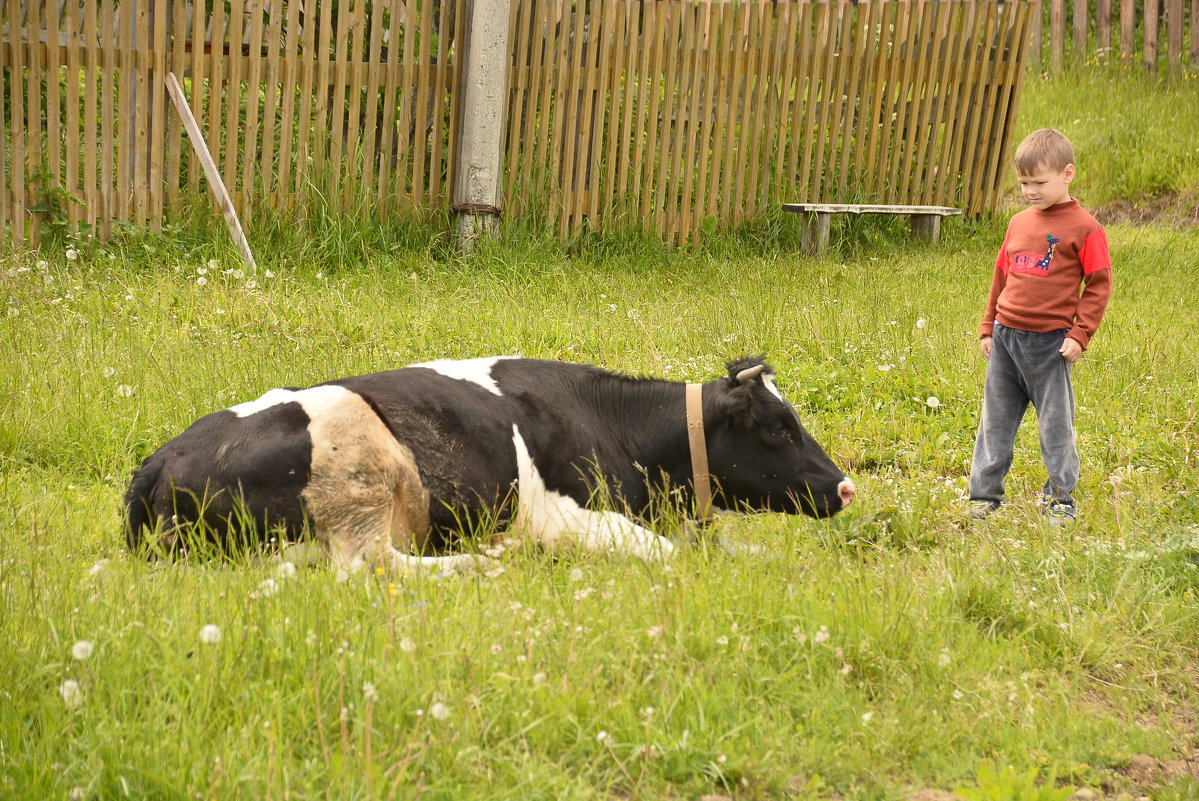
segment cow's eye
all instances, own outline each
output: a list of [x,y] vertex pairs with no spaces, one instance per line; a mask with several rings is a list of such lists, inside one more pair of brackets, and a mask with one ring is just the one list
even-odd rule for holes
[[777,439],[781,439],[787,442],[794,442],[794,437],[793,433],[788,426],[781,422],[771,424],[769,430],[772,438]]

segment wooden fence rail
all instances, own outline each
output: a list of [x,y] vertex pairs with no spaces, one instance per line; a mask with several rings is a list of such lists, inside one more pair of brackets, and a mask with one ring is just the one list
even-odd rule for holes
[[[654,0],[513,0],[504,208],[507,214],[540,214],[562,233],[642,222],[665,237],[691,238],[707,220],[734,225],[780,200],[936,203],[980,210],[994,203],[1002,185],[1029,31],[1028,3],[1021,0],[813,0],[673,2]],[[212,6],[185,0],[0,0],[0,111],[0,224],[15,241],[37,240],[40,222],[91,225],[104,237],[120,221],[156,229],[184,204],[204,195],[203,179],[163,87],[166,73],[177,74],[243,219],[254,202],[303,210],[314,193],[355,214],[446,209],[453,183],[464,0],[232,0]]]
[[1030,63],[1042,69],[1057,73],[1072,65],[1097,62],[1139,63],[1152,73],[1164,68],[1170,75],[1177,75],[1188,69],[1199,72],[1199,0],[1033,0]]

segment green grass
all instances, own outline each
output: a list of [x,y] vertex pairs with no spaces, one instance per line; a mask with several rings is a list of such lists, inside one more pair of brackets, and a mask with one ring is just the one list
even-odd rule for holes
[[[979,526],[964,524],[962,504],[985,367],[974,338],[1003,221],[950,221],[938,247],[910,244],[900,224],[875,219],[837,226],[837,248],[821,260],[798,257],[795,220],[776,214],[690,255],[626,235],[590,236],[565,248],[517,229],[467,262],[419,221],[385,224],[315,211],[303,226],[262,215],[251,229],[262,271],[240,276],[217,221],[175,226],[158,238],[127,231],[108,246],[71,238],[79,257],[68,261],[61,247],[9,255],[0,274],[0,798],[446,798],[690,799],[713,793],[738,798],[907,799],[923,790],[978,786],[979,798],[1047,782],[1164,801],[1199,798],[1174,761],[1197,748],[1199,485],[1199,330],[1192,305],[1199,234],[1193,228],[1109,226],[1117,290],[1105,323],[1075,374],[1083,468],[1078,526],[1051,531],[1033,507],[1042,474],[1031,415],[1021,434],[1004,514]],[[618,370],[696,381],[718,376],[727,357],[766,351],[810,429],[859,484],[854,506],[830,522],[775,515],[722,519],[712,534],[764,547],[766,555],[728,556],[714,541],[683,550],[667,567],[509,547],[498,579],[405,581],[369,573],[342,583],[324,566],[282,576],[273,562],[149,564],[127,556],[122,543],[119,501],[136,462],[199,416],[266,391],[435,358],[508,353],[594,362]],[[1064,128],[1079,149],[1079,194],[1090,204],[1165,197],[1182,210],[1196,180],[1194,81],[1171,84],[1102,72],[1025,88],[1021,132],[1046,124]],[[201,642],[204,626],[219,626],[219,642]],[[71,655],[80,640],[94,647],[84,661]]]
[[1078,70],[1055,77],[1027,76],[1022,89],[1016,141],[1038,127],[1053,127],[1063,131],[1074,143],[1078,170],[1073,192],[1087,208],[1110,209],[1112,215],[1157,218],[1194,227],[1199,217],[1199,145],[1193,133],[1199,123],[1199,74],[1192,70],[1176,78],[1147,76],[1139,65]]

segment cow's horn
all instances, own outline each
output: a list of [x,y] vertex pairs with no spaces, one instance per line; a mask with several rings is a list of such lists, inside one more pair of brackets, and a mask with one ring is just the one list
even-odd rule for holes
[[759,364],[742,370],[737,373],[736,380],[739,384],[744,384],[748,383],[761,375],[765,369],[765,365]]

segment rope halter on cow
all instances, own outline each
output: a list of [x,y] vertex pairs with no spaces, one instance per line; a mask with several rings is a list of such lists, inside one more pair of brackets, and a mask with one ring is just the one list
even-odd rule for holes
[[697,517],[705,523],[710,522],[713,516],[711,482],[708,466],[708,461],[702,409],[702,384],[688,383],[686,387],[686,416],[695,495]]

